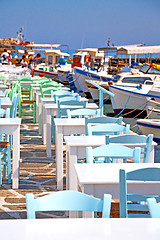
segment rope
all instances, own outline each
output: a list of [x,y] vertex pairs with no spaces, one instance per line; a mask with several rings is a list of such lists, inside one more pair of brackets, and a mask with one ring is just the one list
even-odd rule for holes
[[[127,106],[128,103],[133,92],[132,90],[131,92],[124,107],[120,112],[120,113],[115,116],[116,117],[120,116],[123,112]],[[134,89],[134,91],[135,91],[135,90]]]

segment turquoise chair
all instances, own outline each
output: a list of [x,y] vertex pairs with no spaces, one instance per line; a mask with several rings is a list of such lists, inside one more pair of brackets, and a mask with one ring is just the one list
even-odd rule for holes
[[[80,101],[80,96],[76,95],[78,96],[70,97],[64,97],[59,99],[57,105],[58,103],[58,113],[57,117],[59,118],[63,117],[67,117],[67,109],[72,109],[73,110],[81,108],[85,108],[86,106],[86,101]],[[67,105],[67,108],[66,107]]]
[[[154,182],[160,181],[160,168],[142,168],[144,169],[140,169],[129,172],[126,173],[124,169],[120,169],[119,174],[119,183],[120,203],[120,217],[123,218],[131,218],[131,217],[135,218],[139,218],[150,217],[150,214],[144,214],[144,212],[149,211],[147,203],[147,199],[152,197],[156,197],[159,199],[160,196],[146,195],[135,194],[135,191],[133,195],[130,189],[130,193],[128,193],[127,188],[127,182],[128,180],[131,184],[133,181],[139,181],[143,183],[143,182],[148,181]],[[132,212],[128,212],[130,211],[134,211],[134,213]]]
[[100,109],[96,110],[92,109],[78,109],[74,110],[68,109],[67,112],[67,117],[70,118],[74,117],[77,118],[83,118],[87,116],[88,118],[88,116],[92,117],[93,116],[98,116],[96,117],[100,116]]
[[106,136],[106,144],[112,143],[129,144],[134,144],[136,143],[145,144],[145,147],[141,148],[141,158],[143,158],[143,163],[149,163],[150,154],[152,145],[153,138],[153,134],[149,134],[148,136],[143,135],[139,135],[125,134],[127,135],[112,136]]
[[[151,217],[152,218],[160,218],[160,202],[158,202],[157,204],[156,198],[148,198],[147,201],[148,206]],[[158,200],[160,201],[160,199]]]
[[16,118],[17,114],[17,110],[19,98],[19,94],[14,94],[12,101],[11,111],[10,116],[12,118]]
[[123,117],[115,118],[116,117],[101,116],[102,117],[88,118],[86,116],[85,121],[85,134],[88,135],[88,126],[87,128],[88,124],[94,125],[97,124],[116,123],[120,125],[122,125]]
[[111,202],[111,195],[109,194],[104,194],[104,199],[99,199],[85,194],[80,192],[67,190],[65,191],[61,191],[52,193],[48,195],[34,199],[34,197],[32,193],[30,193],[26,194],[27,216],[28,219],[35,219],[36,217],[36,211],[87,211],[102,212],[102,217],[105,218],[109,218],[110,216]]
[[74,96],[75,94],[73,91],[69,92],[71,91],[59,90],[55,92],[54,93],[54,102],[57,103],[59,98],[70,96]]
[[123,159],[123,162],[127,162],[127,159],[134,159],[135,164],[140,162],[140,153],[141,149],[138,147],[133,148],[133,149],[122,145],[114,144],[106,144],[108,145],[104,145],[95,148],[89,147],[86,148],[86,163],[102,162],[111,163],[115,163],[117,159]]
[[117,124],[112,124],[108,123],[106,124],[102,124],[94,125],[96,126],[90,125],[88,123],[87,127],[87,131],[88,135],[117,135],[121,133],[122,132],[126,133],[124,134],[129,134],[130,126],[128,123],[126,126],[124,126]]

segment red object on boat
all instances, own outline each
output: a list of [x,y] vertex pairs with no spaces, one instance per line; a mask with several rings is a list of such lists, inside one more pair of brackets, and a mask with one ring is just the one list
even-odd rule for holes
[[40,77],[44,77],[44,74],[40,73],[39,74]]

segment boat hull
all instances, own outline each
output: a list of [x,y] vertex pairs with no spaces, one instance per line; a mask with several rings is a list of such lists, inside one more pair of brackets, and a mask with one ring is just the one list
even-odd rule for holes
[[156,119],[138,119],[137,122],[137,124],[143,135],[144,133],[144,135],[153,134],[154,136],[154,140],[158,142],[160,142],[160,120]]
[[114,93],[114,97],[111,97],[112,106],[114,111],[116,115],[120,113],[124,114],[125,116],[130,118],[135,117],[142,118],[146,116],[147,114],[145,107],[146,107],[146,102],[147,100],[145,95],[140,95],[136,93],[129,91],[127,91],[118,87],[113,86],[109,86],[109,90],[113,93]]
[[[101,82],[107,83],[106,84],[105,88],[109,89],[108,88],[108,84],[107,82],[111,80],[111,76],[106,77],[98,75],[99,73],[83,69],[76,67],[74,68],[75,76],[75,82],[83,92],[90,92],[91,95],[94,102],[98,102],[99,100],[99,92],[96,88],[91,86],[86,83],[86,80],[96,81],[97,84]],[[106,96],[104,96],[104,98],[109,98]]]
[[50,72],[48,72],[40,70],[35,70],[35,75],[43,74],[46,78],[50,78],[55,81],[56,81],[65,85],[69,85],[67,84],[69,83],[64,81],[63,83],[60,79],[59,81],[58,73]]

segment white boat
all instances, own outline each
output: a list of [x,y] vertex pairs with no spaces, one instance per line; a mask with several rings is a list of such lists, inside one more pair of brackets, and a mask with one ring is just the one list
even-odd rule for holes
[[137,122],[137,124],[142,133],[143,134],[145,135],[152,134],[154,135],[154,139],[156,142],[160,142],[160,119],[138,119]]
[[115,77],[114,85],[110,85],[109,88],[110,91],[115,94],[114,98],[111,98],[112,104],[112,106],[116,115],[119,114],[123,114],[123,116],[128,117],[133,117],[144,118],[146,115],[146,111],[147,99],[149,98],[153,98],[156,100],[160,100],[160,71],[149,66],[149,65],[143,67],[145,68],[149,68],[151,72],[152,73],[148,73],[138,72],[134,74],[132,73],[124,73]]
[[148,119],[160,119],[160,101],[158,101],[152,98],[151,98],[147,100],[147,104],[146,108],[147,114]]

